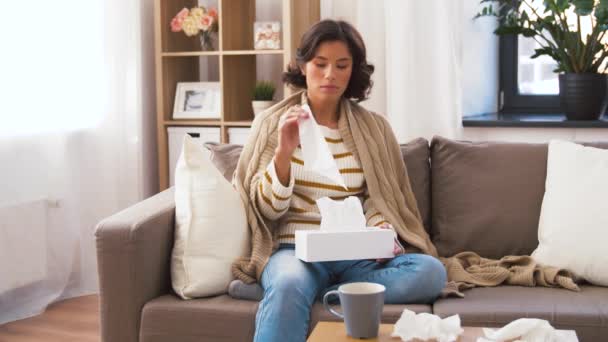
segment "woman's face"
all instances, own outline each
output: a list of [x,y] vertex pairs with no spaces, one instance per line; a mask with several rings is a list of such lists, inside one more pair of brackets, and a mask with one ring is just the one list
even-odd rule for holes
[[306,77],[308,96],[320,100],[336,100],[340,98],[347,88],[349,83],[352,72],[352,57],[346,44],[341,41],[327,41],[320,44],[317,49],[313,58],[301,67],[301,71]]

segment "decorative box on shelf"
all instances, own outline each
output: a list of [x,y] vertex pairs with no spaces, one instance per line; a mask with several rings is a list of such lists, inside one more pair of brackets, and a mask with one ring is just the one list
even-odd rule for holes
[[228,128],[228,142],[231,144],[237,144],[244,145],[247,141],[250,132],[250,128],[240,127],[232,127]]

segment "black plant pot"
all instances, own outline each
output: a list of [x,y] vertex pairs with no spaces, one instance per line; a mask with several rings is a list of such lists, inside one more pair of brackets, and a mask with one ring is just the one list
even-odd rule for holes
[[559,75],[559,82],[560,100],[562,109],[565,113],[568,120],[596,120],[600,118],[605,108],[605,102],[608,101],[607,94],[608,75],[604,74],[590,73],[568,73]]

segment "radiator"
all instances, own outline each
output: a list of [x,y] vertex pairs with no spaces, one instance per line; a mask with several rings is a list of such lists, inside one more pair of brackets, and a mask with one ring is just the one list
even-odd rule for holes
[[29,202],[0,207],[0,294],[15,289],[37,282],[46,278],[47,274],[47,211],[50,203],[46,198]]

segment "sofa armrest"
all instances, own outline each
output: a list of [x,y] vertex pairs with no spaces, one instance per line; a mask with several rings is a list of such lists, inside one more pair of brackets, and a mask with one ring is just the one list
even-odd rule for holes
[[101,342],[137,342],[140,328],[141,311],[145,303],[154,298],[171,291],[170,270],[170,261],[174,235],[174,217],[175,213],[174,190],[171,188],[134,205],[100,222],[95,230],[96,240],[100,294]]

